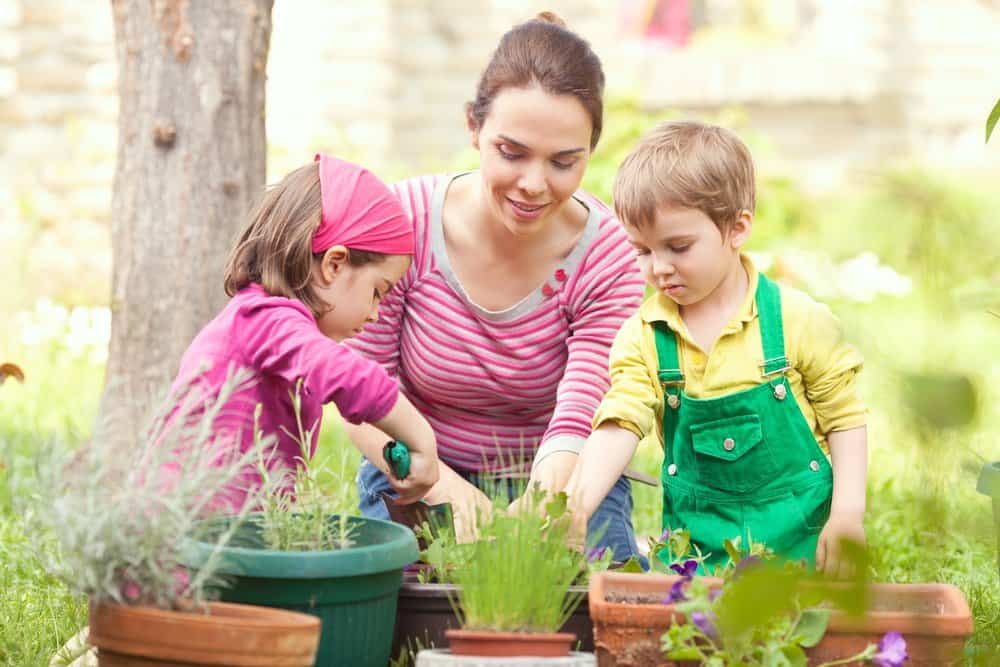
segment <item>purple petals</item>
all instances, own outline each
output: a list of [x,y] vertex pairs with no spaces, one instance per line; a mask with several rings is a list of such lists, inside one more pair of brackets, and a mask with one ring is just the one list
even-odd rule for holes
[[667,596],[662,601],[663,604],[674,604],[688,600],[685,593],[685,588],[689,580],[684,578],[683,578],[676,581],[671,587]]
[[908,657],[905,640],[902,635],[898,632],[893,631],[886,634],[878,644],[877,651],[871,659],[872,663],[878,667],[900,667],[907,661]]
[[717,639],[717,633],[713,622],[712,615],[709,613],[695,611],[691,613],[690,617],[692,622],[703,634],[711,639]]
[[590,548],[587,552],[587,562],[595,562],[600,560],[605,554],[607,550],[606,546],[602,547],[594,547]]
[[690,559],[681,564],[675,563],[670,564],[669,568],[679,575],[691,580],[697,571],[698,563],[696,560]]

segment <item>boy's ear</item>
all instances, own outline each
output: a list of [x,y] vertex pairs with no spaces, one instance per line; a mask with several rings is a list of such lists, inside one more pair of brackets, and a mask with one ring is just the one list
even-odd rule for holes
[[321,279],[324,285],[328,285],[333,282],[348,263],[349,257],[349,251],[344,245],[335,245],[325,251],[320,261],[319,270]]
[[734,249],[738,249],[745,245],[749,239],[753,224],[753,213],[748,210],[741,210],[729,231],[729,240],[731,245]]

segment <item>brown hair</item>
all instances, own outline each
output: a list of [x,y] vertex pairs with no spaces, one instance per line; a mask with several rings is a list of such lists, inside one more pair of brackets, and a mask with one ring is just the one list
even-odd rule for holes
[[[318,163],[314,162],[293,170],[278,183],[267,187],[251,214],[249,223],[241,233],[227,260],[224,281],[225,294],[231,296],[252,282],[260,284],[269,294],[300,300],[317,317],[331,308],[316,295],[311,283],[313,263],[323,255],[312,253],[312,239],[321,221],[322,205]],[[358,266],[385,259],[384,253],[348,249],[348,263]]]
[[755,211],[755,172],[752,157],[746,145],[732,132],[722,127],[692,121],[661,123],[642,139],[621,164],[613,184],[613,198],[616,214],[624,223],[638,227],[654,223],[658,208],[670,206],[698,209],[707,215],[723,232],[727,231],[743,210]]
[[573,95],[579,100],[589,115],[592,123],[591,150],[597,145],[603,126],[603,93],[605,78],[600,60],[586,41],[565,27],[565,23],[552,12],[542,12],[533,19],[515,26],[503,36],[479,80],[475,100],[466,104],[466,113],[472,123],[481,128],[490,111],[493,100],[501,90],[511,87],[523,88],[538,85],[545,92],[556,95]]

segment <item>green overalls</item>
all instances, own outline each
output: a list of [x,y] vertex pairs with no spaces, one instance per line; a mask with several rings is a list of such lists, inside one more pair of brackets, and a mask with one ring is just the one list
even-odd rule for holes
[[662,321],[654,322],[654,333],[665,400],[663,423],[664,458],[662,470],[664,528],[685,528],[706,558],[705,565],[714,567],[728,562],[723,541],[740,535],[745,548],[751,540],[763,543],[781,557],[793,560],[806,559],[813,566],[818,536],[829,515],[832,492],[832,469],[798,406],[784,373],[789,367],[785,354],[779,287],[760,273],[756,299],[763,353],[762,382],[757,387],[714,398],[698,399],[684,394],[675,333]]

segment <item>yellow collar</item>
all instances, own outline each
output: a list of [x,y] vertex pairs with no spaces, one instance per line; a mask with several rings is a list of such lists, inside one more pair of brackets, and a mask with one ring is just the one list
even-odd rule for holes
[[[640,318],[647,323],[664,320],[673,331],[687,335],[687,329],[683,322],[677,304],[662,292],[656,291],[653,295],[646,299],[640,307],[639,312]],[[747,292],[744,302],[720,333],[720,336],[739,331],[745,323],[752,321],[757,315],[755,296],[758,283],[758,273],[751,259],[745,254],[741,253],[740,258],[742,264],[747,273],[749,281]]]

